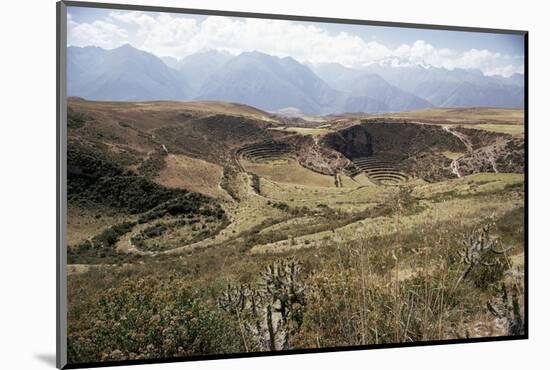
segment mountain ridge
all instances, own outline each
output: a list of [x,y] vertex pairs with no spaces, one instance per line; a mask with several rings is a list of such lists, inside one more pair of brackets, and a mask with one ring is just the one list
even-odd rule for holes
[[479,71],[413,66],[409,67],[390,67],[382,65],[371,65],[354,69],[334,63],[313,64],[300,62],[291,57],[279,57],[256,51],[247,51],[235,56],[229,53],[215,50],[205,50],[180,59],[169,57],[160,57],[126,44],[117,48],[109,50],[94,46],[80,47],[69,46],[67,52],[68,95],[94,100],[131,101],[160,100],[220,100],[250,105],[272,112],[288,110],[298,111],[302,114],[317,115],[350,112],[380,113],[405,111],[435,107],[455,107],[488,106],[518,108],[523,106],[523,75],[515,74],[507,78],[499,76],[485,76]]

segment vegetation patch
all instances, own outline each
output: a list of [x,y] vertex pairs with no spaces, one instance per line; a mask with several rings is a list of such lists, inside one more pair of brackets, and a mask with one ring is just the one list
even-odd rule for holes
[[155,151],[148,156],[140,165],[137,170],[139,174],[146,178],[151,179],[157,176],[162,169],[165,168],[166,164],[165,160],[167,153],[162,150],[158,150],[160,151]]
[[85,113],[80,112],[73,109],[69,107],[67,110],[67,127],[70,129],[77,129],[82,128],[85,124],[94,120],[93,117]]

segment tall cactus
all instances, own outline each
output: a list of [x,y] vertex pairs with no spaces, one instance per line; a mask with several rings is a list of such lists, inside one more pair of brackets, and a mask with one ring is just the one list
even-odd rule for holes
[[255,288],[247,285],[236,286],[228,285],[226,289],[218,299],[219,306],[226,311],[237,316],[238,320],[244,320],[247,334],[254,340],[259,348],[263,350],[279,350],[288,349],[290,337],[299,330],[302,322],[302,312],[305,305],[305,286],[300,280],[302,265],[293,259],[275,261],[266,267],[261,274],[259,282]]
[[[305,303],[304,285],[299,281],[302,265],[293,259],[277,261],[270,265],[268,265],[262,275],[261,289],[269,300],[268,309],[272,312],[271,316],[272,326],[277,329],[271,336],[270,340],[275,342],[273,347],[282,347],[277,349],[286,349],[289,345],[289,337],[294,331],[299,330],[302,322],[302,309]],[[278,339],[274,337],[278,335]]]
[[515,336],[523,334],[525,330],[525,324],[523,318],[523,308],[516,293],[512,290],[511,295],[508,288],[505,284],[502,284],[499,290],[497,291],[498,295],[493,301],[489,301],[487,304],[488,311],[496,317],[504,321],[506,327],[507,335]]
[[490,232],[492,224],[487,224],[477,231],[470,234],[462,241],[463,247],[458,253],[461,258],[461,262],[467,266],[457,280],[454,287],[456,289],[459,285],[476,266],[487,266],[485,267],[495,266],[496,262],[493,257],[497,255],[502,255],[512,248],[509,247],[501,250],[496,249],[500,243],[500,239],[491,237]]

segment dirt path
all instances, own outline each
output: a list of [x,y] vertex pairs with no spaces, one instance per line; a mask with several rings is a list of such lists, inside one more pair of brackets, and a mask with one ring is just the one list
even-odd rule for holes
[[336,173],[338,174],[333,175],[335,176],[335,186],[338,188],[342,188],[343,186],[343,185],[340,174]]
[[143,229],[149,225],[144,223],[143,225],[139,225],[135,227],[129,232],[122,236],[118,242],[117,242],[115,247],[117,252],[122,253],[130,253],[144,255],[150,255],[154,254],[153,252],[143,251],[139,249],[133,244],[131,240],[133,236]]
[[458,164],[457,160],[460,158],[452,160],[450,167],[453,174],[454,174],[459,178],[461,178],[462,177],[458,169]]
[[[443,130],[453,135],[459,139],[465,146],[466,147],[468,152],[470,152],[473,150],[471,142],[468,140],[466,136],[456,132],[449,128],[449,126],[443,126]],[[458,160],[460,160],[463,156],[459,157],[451,161],[450,168],[453,174],[455,174],[458,178],[462,177],[459,171],[458,164]]]
[[464,135],[453,130],[448,126],[443,126],[443,130],[453,135],[459,139],[466,147],[468,152],[469,152],[473,151],[473,147],[469,139]]

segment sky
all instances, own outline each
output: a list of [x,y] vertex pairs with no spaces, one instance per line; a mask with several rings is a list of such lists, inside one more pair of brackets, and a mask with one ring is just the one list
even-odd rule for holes
[[420,65],[451,69],[457,68],[478,69],[486,75],[500,75],[505,77],[524,72],[524,51],[523,36],[517,35],[419,29],[326,23],[199,15],[69,7],[67,21],[69,46],[95,46],[110,49],[129,43],[136,48],[150,52],[160,57],[169,56],[180,59],[194,53],[210,50],[225,51],[235,55],[245,51],[258,51],[281,57],[289,56],[301,62],[317,63],[339,63],[351,68],[377,63],[399,66]]

